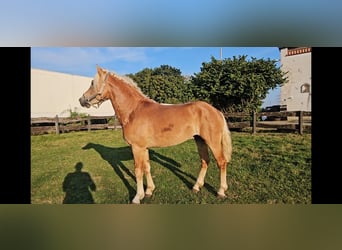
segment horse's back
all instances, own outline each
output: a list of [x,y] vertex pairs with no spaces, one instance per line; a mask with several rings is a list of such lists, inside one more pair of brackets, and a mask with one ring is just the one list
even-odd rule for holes
[[170,121],[177,121],[177,119],[180,123],[193,122],[204,122],[207,120],[211,121],[216,120],[222,120],[221,112],[214,107],[208,103],[203,101],[197,101],[181,104],[168,104],[150,103],[146,103],[141,112],[143,119],[152,120],[153,121],[155,119],[162,123]]

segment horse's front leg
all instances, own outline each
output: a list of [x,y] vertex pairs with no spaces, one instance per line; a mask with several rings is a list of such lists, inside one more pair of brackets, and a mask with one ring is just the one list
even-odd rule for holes
[[146,196],[151,196],[153,191],[155,187],[152,178],[150,171],[149,157],[147,148],[143,148],[132,146],[132,150],[134,158],[135,172],[136,179],[137,185],[137,193],[131,203],[140,204],[140,200],[142,200],[143,199],[145,195],[143,185],[143,176],[144,172],[146,175],[147,183]]
[[147,186],[145,194],[147,198],[148,197],[152,196],[153,190],[154,192],[155,186],[151,175],[150,168],[151,168],[150,166],[149,155],[148,150],[146,150],[144,163],[145,163],[144,167],[144,171],[146,176]]
[[135,196],[132,201],[132,203],[139,204],[140,204],[140,199],[141,201],[144,197],[143,178],[144,158],[144,151],[143,149],[132,146],[133,157],[134,157],[135,174],[137,186],[137,191]]

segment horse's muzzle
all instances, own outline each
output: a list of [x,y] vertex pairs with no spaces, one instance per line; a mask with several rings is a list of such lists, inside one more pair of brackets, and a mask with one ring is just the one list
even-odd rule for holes
[[82,107],[86,107],[89,108],[91,106],[87,99],[86,99],[84,95],[80,98],[79,99],[80,104]]

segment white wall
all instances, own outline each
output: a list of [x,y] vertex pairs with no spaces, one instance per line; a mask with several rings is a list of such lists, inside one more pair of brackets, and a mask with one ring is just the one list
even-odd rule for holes
[[[281,98],[280,105],[287,105],[287,111],[311,111],[311,52],[307,53],[298,54],[292,55],[287,55],[288,49],[284,47],[281,51],[281,69],[285,72],[289,71],[287,75],[288,81],[281,89]],[[301,86],[304,84],[310,84],[310,93],[301,93]]]
[[96,116],[106,115],[114,115],[115,113],[110,101],[105,102],[97,109],[93,107],[88,109],[81,106],[78,100],[87,89],[88,89],[93,78],[43,70],[31,68],[31,117],[54,117],[57,115],[60,117],[67,117],[71,114],[67,110],[75,110],[80,113],[85,113]]

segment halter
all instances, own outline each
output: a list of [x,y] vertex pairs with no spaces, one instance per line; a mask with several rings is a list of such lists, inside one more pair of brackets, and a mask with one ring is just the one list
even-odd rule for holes
[[102,94],[104,90],[104,86],[105,88],[107,77],[108,79],[109,72],[107,72],[101,86],[100,91],[93,95],[88,98],[85,98],[86,101],[91,105],[96,108],[98,108],[102,102],[106,101],[103,99],[102,99],[97,103],[97,106],[95,106],[96,104],[91,104],[90,101],[94,99],[99,95],[103,95]]

